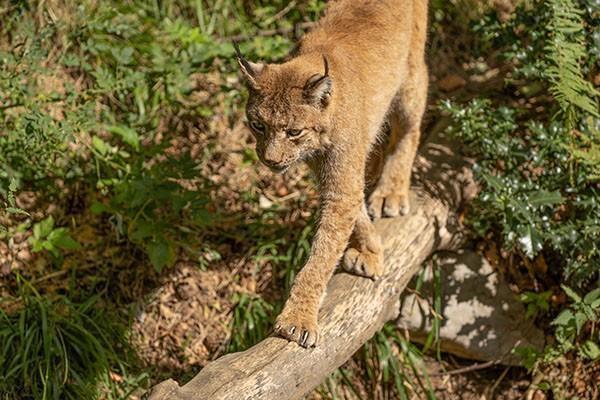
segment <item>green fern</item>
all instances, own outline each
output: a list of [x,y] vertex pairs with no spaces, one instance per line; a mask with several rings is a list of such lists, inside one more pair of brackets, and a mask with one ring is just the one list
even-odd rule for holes
[[546,47],[549,66],[545,73],[550,83],[550,91],[560,107],[560,113],[569,128],[573,128],[578,123],[582,113],[590,114],[596,117],[600,117],[598,110],[598,92],[590,82],[585,79],[581,66],[581,62],[587,55],[584,39],[583,11],[577,6],[573,0],[548,0],[547,3],[552,15],[549,26],[551,37]]

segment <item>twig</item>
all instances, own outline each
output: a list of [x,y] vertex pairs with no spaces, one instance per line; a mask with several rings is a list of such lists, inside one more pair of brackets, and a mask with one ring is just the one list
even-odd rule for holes
[[442,376],[457,375],[461,374],[475,371],[485,369],[495,365],[499,364],[501,360],[492,360],[487,362],[478,364],[474,364],[466,367],[455,369],[450,371],[440,372],[428,374],[430,376]]
[[292,8],[296,6],[296,2],[297,1],[293,0],[285,7],[276,14],[271,18],[264,22],[264,25],[269,25],[276,21],[277,21],[284,17]]
[[503,380],[510,368],[511,367],[506,367],[499,377],[492,386],[489,391],[489,396],[488,396],[490,399],[493,398],[493,395],[496,389],[501,382]]

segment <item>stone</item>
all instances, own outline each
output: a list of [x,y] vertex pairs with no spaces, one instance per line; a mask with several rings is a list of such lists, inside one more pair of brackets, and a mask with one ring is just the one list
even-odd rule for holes
[[[544,346],[545,338],[544,333],[525,317],[525,308],[500,275],[481,255],[471,251],[462,251],[457,253],[444,252],[438,255],[436,265],[441,269],[440,290],[442,298],[440,337],[441,350],[464,358],[485,361],[494,361],[506,365],[520,365],[520,358],[512,352],[515,348],[525,346],[541,351]],[[397,323],[398,327],[409,332],[411,340],[424,343],[432,327],[433,316],[431,303],[434,291],[432,267],[424,270],[424,280],[418,296],[414,291],[405,291],[401,300],[401,312]]]

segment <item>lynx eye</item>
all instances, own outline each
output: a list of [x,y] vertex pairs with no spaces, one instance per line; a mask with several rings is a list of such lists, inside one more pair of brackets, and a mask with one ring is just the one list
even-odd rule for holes
[[304,129],[289,129],[286,131],[286,135],[291,138],[294,138],[298,137],[302,134],[303,130]]
[[249,123],[250,126],[253,131],[260,133],[264,133],[266,129],[265,125],[262,123],[256,120],[251,120]]

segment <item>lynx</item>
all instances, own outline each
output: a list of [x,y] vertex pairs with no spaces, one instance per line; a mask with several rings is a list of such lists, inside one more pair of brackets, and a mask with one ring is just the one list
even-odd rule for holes
[[[427,25],[427,0],[331,0],[326,12],[314,29],[303,37],[296,50],[288,60],[280,64],[257,63],[246,60],[235,45],[241,72],[250,91],[246,111],[249,127],[256,139],[256,151],[261,161],[273,171],[282,173],[296,162],[305,161],[317,177],[321,207],[319,222],[307,263],[296,277],[289,297],[275,324],[277,334],[304,347],[315,347],[319,334],[317,321],[318,311],[328,282],[340,260],[343,269],[374,280],[383,274],[382,246],[371,219],[404,215],[409,211],[409,191],[411,168],[419,142],[421,121],[426,105],[428,74],[424,57]],[[368,178],[376,171],[380,177],[373,187],[369,187]]]

